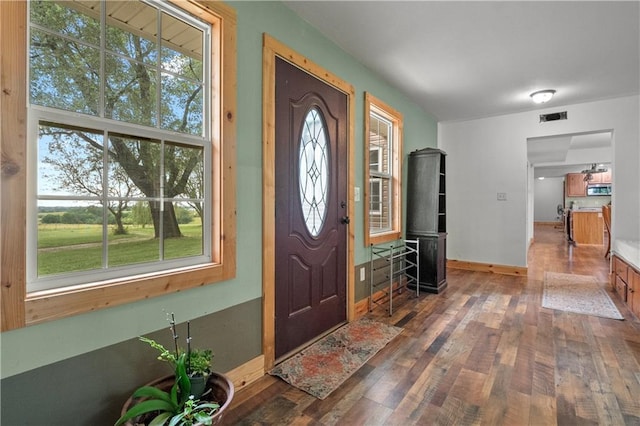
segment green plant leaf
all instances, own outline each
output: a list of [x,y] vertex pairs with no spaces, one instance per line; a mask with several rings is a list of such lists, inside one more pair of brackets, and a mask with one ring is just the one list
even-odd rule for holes
[[177,383],[180,391],[179,394],[179,405],[183,406],[187,399],[189,398],[191,389],[191,384],[188,375],[186,371],[186,354],[182,353],[180,356],[176,364],[176,370],[175,374]]
[[185,415],[185,413],[180,413],[171,418],[171,419],[168,426],[173,426],[180,425],[183,423],[181,422]]
[[168,403],[175,405],[177,410],[177,403],[171,399],[170,395],[166,392],[159,389],[155,387],[149,386],[144,386],[138,389],[133,393],[133,398],[138,398],[142,397],[155,399],[165,401]]
[[130,419],[143,414],[154,411],[163,411],[172,413],[176,413],[173,405],[165,401],[157,400],[145,400],[135,405],[128,410],[115,424],[115,426],[118,426]]
[[220,406],[219,404],[215,403],[201,403],[203,404],[198,404],[196,408],[201,409],[209,408],[213,410],[217,410]]
[[194,418],[196,421],[205,425],[211,425],[212,423],[212,416],[206,413],[194,413]]
[[172,413],[168,412],[164,412],[155,417],[149,424],[148,426],[160,426],[164,425],[168,418],[169,419],[172,415]]
[[178,387],[179,385],[177,381],[176,381],[172,387],[170,392],[171,392],[170,396],[171,400],[174,404],[178,405]]

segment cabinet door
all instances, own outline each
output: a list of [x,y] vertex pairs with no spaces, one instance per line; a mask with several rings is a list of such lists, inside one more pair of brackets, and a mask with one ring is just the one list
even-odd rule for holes
[[592,174],[592,178],[589,182],[589,183],[596,184],[610,184],[611,182],[611,171],[609,168],[606,172],[600,173],[596,173]]
[[628,274],[629,279],[629,283],[627,297],[627,303],[630,309],[635,315],[638,318],[640,318],[640,273],[630,268]]
[[607,184],[611,184],[612,178],[612,176],[611,169],[608,169],[607,172],[601,173],[599,174],[600,178],[600,183]]
[[627,303],[627,285],[619,276],[617,277],[616,278],[616,291],[623,302]]
[[566,195],[570,197],[582,197],[586,196],[586,183],[582,174],[578,173],[571,173],[566,175],[565,184],[566,182]]
[[628,271],[629,269],[626,263],[621,259],[617,257],[614,257],[614,271],[616,276],[620,278],[626,283],[628,283]]

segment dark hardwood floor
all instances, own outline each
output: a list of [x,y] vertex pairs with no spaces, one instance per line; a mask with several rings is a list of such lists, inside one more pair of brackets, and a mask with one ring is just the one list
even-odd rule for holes
[[[601,246],[571,246],[566,243],[561,230],[550,226],[536,226],[533,244],[530,251],[528,278],[448,269],[448,288],[443,294],[408,297],[408,292],[395,299],[394,315],[390,318],[381,306],[369,315],[383,322],[403,327],[404,331],[327,398],[319,400],[268,374],[237,394],[223,423],[243,425],[511,425],[640,425],[640,323],[610,290],[608,284],[608,261]],[[626,320],[620,321],[541,308],[544,271],[592,275],[600,280]]]

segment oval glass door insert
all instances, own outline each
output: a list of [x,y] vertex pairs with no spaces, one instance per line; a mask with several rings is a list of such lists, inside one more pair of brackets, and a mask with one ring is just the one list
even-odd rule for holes
[[326,131],[323,118],[319,110],[314,107],[305,116],[300,142],[299,159],[299,183],[301,206],[304,220],[309,233],[315,237],[319,235],[325,222],[328,196],[329,172],[329,158]]

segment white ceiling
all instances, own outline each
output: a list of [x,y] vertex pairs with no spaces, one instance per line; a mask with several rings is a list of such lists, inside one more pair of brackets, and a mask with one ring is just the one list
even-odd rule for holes
[[545,1],[523,2],[501,1],[284,1],[285,5],[366,66],[403,92],[439,121],[451,121],[485,117],[541,108],[530,101],[529,94],[534,91],[549,88],[557,90],[557,95],[543,107],[560,106],[639,93],[640,10],[638,1],[573,1],[559,2]]
[[612,156],[611,131],[594,133],[562,135],[549,137],[529,138],[527,142],[528,161],[534,165],[534,177],[562,177],[567,173],[573,173],[588,169],[595,163],[605,168],[610,168]]

